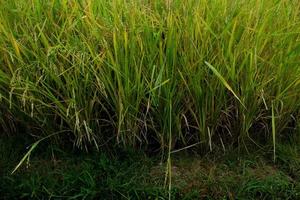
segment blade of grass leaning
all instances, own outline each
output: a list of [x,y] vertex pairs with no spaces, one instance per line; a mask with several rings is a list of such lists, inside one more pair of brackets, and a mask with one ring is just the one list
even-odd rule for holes
[[49,138],[53,136],[64,132],[65,131],[59,131],[61,132],[57,132],[49,135],[43,138],[42,138],[31,145],[30,149],[27,152],[16,166],[12,172],[10,173],[13,174],[20,168],[20,167],[24,162],[26,159],[28,164],[29,163],[29,159],[32,152],[37,146],[38,144],[44,140]]
[[246,110],[246,107],[241,100],[234,91],[225,79],[218,71],[218,70],[209,63],[205,61],[205,63],[212,71],[219,79],[224,86],[228,89],[241,104]]

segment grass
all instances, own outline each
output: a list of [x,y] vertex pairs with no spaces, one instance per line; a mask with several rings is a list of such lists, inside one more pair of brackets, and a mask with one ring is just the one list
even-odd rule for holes
[[168,161],[162,162],[156,157],[150,157],[134,149],[128,150],[119,149],[117,155],[97,152],[87,153],[77,150],[60,149],[49,142],[37,147],[31,159],[30,165],[22,165],[18,171],[12,175],[10,173],[12,169],[21,158],[24,151],[23,145],[32,143],[29,139],[19,137],[0,140],[1,147],[0,172],[0,199],[63,199],[173,199],[184,199],[188,200],[199,199],[299,199],[300,189],[299,147],[294,143],[289,143],[277,146],[277,164],[274,164],[272,156],[273,152],[272,145],[263,149],[258,149],[253,145],[252,153],[238,152],[234,148],[226,153],[218,152],[200,155],[185,151],[173,155],[171,170],[172,182],[171,192],[168,185],[164,188],[165,167]]
[[[276,164],[278,157],[278,147],[291,138],[299,138],[300,96],[300,7],[297,0],[250,0],[246,1],[188,0],[184,3],[179,0],[125,0],[100,1],[72,0],[68,1],[52,0],[46,2],[41,0],[21,1],[0,0],[0,138],[12,137],[16,135],[26,135],[34,139],[15,169],[21,169],[41,143],[50,142],[63,148],[71,146],[90,152],[98,151],[118,153],[123,149],[131,148],[153,154],[161,154],[161,161],[167,161],[164,173],[164,186],[168,188],[167,194],[169,199],[173,198],[174,173],[172,169],[175,154],[191,149],[200,154],[228,151],[235,148],[240,152],[251,152],[252,145],[264,150],[272,144],[272,155],[266,152]],[[281,179],[282,174],[278,173],[275,179]]]
[[[188,1],[184,4],[175,0],[166,5],[164,1],[151,2],[147,1],[58,1],[54,0],[47,2],[34,0],[29,3],[24,1],[19,2],[2,0],[0,33],[1,53],[0,90],[2,106],[1,111],[5,115],[0,120],[24,123],[35,132],[34,135],[39,139],[57,132],[62,132],[54,137],[56,141],[68,138],[74,145],[87,149],[92,145],[100,149],[109,141],[124,146],[159,146],[161,151],[168,151],[170,141],[172,147],[183,147],[200,142],[203,147],[212,149],[221,145],[224,149],[236,142],[240,146],[259,138],[272,138],[272,119],[276,117],[276,135],[286,134],[288,128],[294,128],[298,134],[299,102],[299,30],[299,7],[296,0],[292,2],[267,0],[259,2],[253,0],[245,2]],[[2,122],[3,128],[7,124]],[[6,119],[6,115],[12,116]]]

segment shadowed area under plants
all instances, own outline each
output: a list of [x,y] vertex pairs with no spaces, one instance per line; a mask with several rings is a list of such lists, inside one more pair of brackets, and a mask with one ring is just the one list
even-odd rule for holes
[[118,154],[96,153],[87,153],[80,151],[63,150],[49,143],[41,144],[32,155],[29,163],[25,164],[15,173],[11,175],[12,169],[21,158],[26,149],[23,148],[24,144],[30,144],[30,140],[25,138],[5,138],[5,141],[0,140],[0,167],[0,199],[80,199],[185,199],[189,200],[196,199],[300,199],[300,159],[298,146],[290,143],[278,147],[277,156],[277,163],[274,164],[272,156],[272,145],[263,149],[258,149],[254,146],[251,147],[251,154],[232,149],[224,153],[220,151],[203,155],[196,155],[192,150],[179,152],[172,154],[171,177],[172,175],[171,192],[165,185],[166,163],[157,157],[149,157],[144,154],[133,149],[123,150],[119,149]]

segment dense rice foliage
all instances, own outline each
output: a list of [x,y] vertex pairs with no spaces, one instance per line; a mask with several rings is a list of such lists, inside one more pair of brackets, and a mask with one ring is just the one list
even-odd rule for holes
[[101,149],[108,141],[127,146],[158,146],[162,150],[171,147],[182,147],[198,143],[211,150],[217,147],[225,148],[232,144],[242,145],[250,141],[259,143],[262,139],[273,142],[280,135],[299,134],[300,82],[300,5],[298,0],[246,0],[235,1],[203,0],[159,0],[155,1],[143,0],[93,0],[89,1],[71,0],[30,1],[0,0],[0,126],[4,134],[11,134],[21,127],[26,128],[26,132],[40,138],[55,134],[52,139],[70,141],[80,147],[87,147],[90,143]]

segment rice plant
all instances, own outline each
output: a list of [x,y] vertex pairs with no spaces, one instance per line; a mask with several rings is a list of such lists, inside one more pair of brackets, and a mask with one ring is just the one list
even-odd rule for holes
[[229,145],[245,146],[250,142],[259,145],[258,138],[265,138],[272,142],[277,136],[289,133],[289,129],[295,129],[294,133],[299,132],[300,84],[300,6],[297,0],[266,0],[260,1],[252,0],[244,1],[190,0],[183,2],[179,0],[158,1],[136,0],[89,1],[81,0],[60,1],[56,0],[46,1],[36,0],[26,1],[0,0],[0,115],[0,126],[5,131],[10,120],[17,119],[41,130],[34,134],[37,140],[50,136],[57,141],[70,142],[79,147],[87,149],[92,145],[99,149],[112,141],[115,145],[140,147],[165,152],[197,144],[207,150],[218,148],[226,149]]

